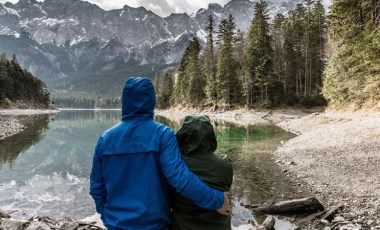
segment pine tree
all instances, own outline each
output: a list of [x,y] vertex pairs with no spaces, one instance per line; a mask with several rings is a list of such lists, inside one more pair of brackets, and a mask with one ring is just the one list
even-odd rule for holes
[[189,61],[189,56],[191,43],[189,43],[180,62],[176,77],[174,90],[172,98],[172,104],[184,105],[186,103],[185,92],[185,91],[188,86],[188,81],[186,73],[187,66]]
[[262,0],[255,4],[255,11],[253,20],[250,28],[246,56],[246,62],[245,66],[247,79],[246,78],[247,83],[245,95],[247,105],[252,105],[255,101],[269,105],[270,96],[268,93],[274,78],[273,59],[273,51],[271,45],[271,40],[269,24],[268,5]]
[[193,39],[190,43],[189,56],[189,60],[188,65],[186,71],[189,84],[185,91],[186,99],[187,103],[193,105],[198,105],[204,100],[205,96],[205,92],[204,88],[206,81],[201,69],[200,61],[199,60],[199,56],[201,49],[199,42],[197,38],[193,38]]
[[153,83],[155,91],[156,97],[157,107],[160,108],[161,108],[161,95],[162,87],[161,78],[158,74],[154,77],[154,81]]
[[380,13],[378,0],[366,0],[362,1],[354,0],[335,0],[330,8],[329,21],[330,47],[335,47],[326,70],[326,77],[324,83],[323,93],[326,98],[330,100],[331,104],[340,106],[349,103],[355,103],[359,108],[366,103],[375,104],[380,100],[380,53],[378,52],[380,32],[379,27]]
[[170,107],[171,104],[170,99],[173,93],[173,82],[172,75],[169,73],[165,73],[164,77],[163,78],[163,82],[162,99],[162,103],[164,108],[166,108]]
[[223,19],[219,25],[218,36],[219,52],[218,50],[217,57],[218,62],[217,65],[217,89],[218,101],[227,106],[240,103],[241,95],[241,87],[240,82],[237,75],[236,68],[237,64],[233,57],[233,45],[235,30],[235,26],[234,19],[231,14],[227,19]]
[[317,0],[313,6],[312,17],[311,37],[312,37],[311,45],[312,57],[312,65],[314,68],[312,74],[313,78],[310,84],[312,85],[311,92],[311,96],[320,95],[322,88],[322,78],[324,73],[325,65],[325,58],[327,35],[327,29],[325,12],[324,7],[321,0]]
[[274,19],[273,22],[272,33],[273,55],[274,69],[278,78],[279,83],[281,81],[283,94],[286,95],[287,91],[287,80],[285,72],[286,68],[285,55],[285,27],[286,19],[284,15],[282,14],[277,14]]
[[22,69],[19,63],[15,54],[12,57],[11,61],[7,60],[6,56],[3,52],[0,56],[0,106],[7,106],[9,100],[13,102],[22,101],[30,104],[30,106],[37,106],[46,107],[49,105],[50,99],[49,100],[50,95],[44,82],[34,77],[31,73],[24,69]]
[[178,70],[176,82],[173,95],[175,104],[188,105],[198,105],[204,100],[205,96],[204,86],[206,81],[201,69],[199,58],[201,48],[198,40],[199,39],[195,38],[190,41],[188,47],[187,47],[183,56]]
[[246,45],[246,35],[243,31],[238,30],[235,37],[234,36],[233,49],[233,58],[235,61],[235,70],[237,77],[238,84],[239,90],[239,94],[238,96],[239,98],[236,103],[240,105],[244,105],[243,95],[244,81],[245,77],[244,66],[245,61],[244,57]]
[[205,74],[207,79],[206,86],[205,90],[208,102],[209,101],[216,102],[217,98],[216,87],[215,88],[216,82],[216,64],[214,46],[214,35],[215,23],[214,19],[212,15],[209,15],[208,20],[206,26],[206,31],[208,32],[206,45],[204,49],[204,58],[203,56],[204,62],[203,71]]

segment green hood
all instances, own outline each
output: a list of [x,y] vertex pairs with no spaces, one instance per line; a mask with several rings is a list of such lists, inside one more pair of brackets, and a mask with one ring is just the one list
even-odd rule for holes
[[214,130],[212,125],[208,116],[200,115],[189,115],[182,119],[180,124],[180,128],[176,134],[177,140],[182,154],[188,156],[193,154],[206,153],[212,153],[216,150],[217,146],[217,142]]

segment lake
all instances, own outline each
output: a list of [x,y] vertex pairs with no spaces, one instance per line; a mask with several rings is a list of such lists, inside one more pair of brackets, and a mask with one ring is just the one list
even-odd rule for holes
[[[18,218],[27,219],[34,215],[67,215],[79,219],[95,214],[94,202],[89,195],[89,178],[92,162],[92,158],[95,145],[101,133],[120,121],[120,111],[86,111],[74,110],[72,111],[62,111],[53,117],[39,117],[27,122],[29,128],[25,131],[7,139],[0,141],[0,207],[7,210],[19,210],[12,215]],[[241,125],[217,120],[213,120],[218,142],[217,153],[227,154],[233,163],[234,169],[234,182],[231,190],[233,203],[232,222],[235,227],[244,224],[253,217],[252,212],[239,204],[259,204],[295,198],[304,197],[305,193],[295,184],[287,179],[281,170],[271,158],[271,152],[275,151],[283,142],[295,136],[273,125],[264,123],[249,125]],[[157,116],[156,120],[168,125],[176,130],[179,120]],[[285,220],[277,220],[276,229],[294,229],[296,226]],[[263,220],[263,216],[254,216],[259,222]]]

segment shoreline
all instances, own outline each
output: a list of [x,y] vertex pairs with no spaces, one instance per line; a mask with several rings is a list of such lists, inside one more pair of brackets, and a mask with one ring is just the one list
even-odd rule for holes
[[380,161],[380,117],[378,113],[369,114],[337,112],[328,111],[323,113],[315,113],[290,121],[281,122],[277,125],[286,130],[297,134],[298,136],[288,141],[273,154],[273,158],[288,176],[306,186],[324,205],[328,209],[341,206],[341,210],[330,220],[315,221],[314,225],[321,223],[328,226],[336,225],[343,229],[380,229],[380,182],[378,178],[380,171],[379,165]]
[[188,115],[195,114],[200,114],[209,116],[212,119],[235,123],[243,125],[259,123],[271,123],[275,125],[282,122],[297,119],[317,111],[321,111],[321,109],[319,108],[313,110],[309,110],[289,108],[281,109],[266,110],[262,109],[258,110],[248,109],[237,109],[226,111],[215,111],[195,109],[183,109],[161,110],[155,110],[155,115],[164,116],[174,118],[177,120],[181,120],[183,118]]
[[19,133],[23,131],[28,128],[28,127],[23,124],[23,119],[25,119],[25,117],[31,117],[35,116],[44,115],[54,114],[59,112],[59,110],[54,110],[32,109],[1,109],[0,112],[0,140],[2,140],[8,137],[10,137]]
[[[327,226],[337,225],[343,227],[342,229],[380,229],[380,180],[378,180],[380,159],[380,113],[353,113],[313,110],[309,111],[297,109],[257,110],[237,110],[218,112],[195,110],[156,110],[154,114],[173,118],[179,120],[187,115],[197,113],[208,115],[210,118],[245,125],[265,122],[271,123],[298,135],[278,148],[272,155],[272,159],[282,168],[286,175],[301,185],[306,187],[328,209],[338,206],[344,207],[331,220],[327,220],[310,222],[300,229],[315,229],[318,224],[322,223]],[[54,114],[60,110],[44,110],[0,110],[0,119],[18,119],[18,116],[30,116],[44,114]],[[15,134],[22,131],[22,126]]]

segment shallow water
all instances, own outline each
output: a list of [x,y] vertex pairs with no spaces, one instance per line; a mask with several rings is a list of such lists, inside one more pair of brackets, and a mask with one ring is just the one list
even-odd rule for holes
[[[94,146],[100,134],[118,122],[120,115],[120,111],[62,111],[52,119],[42,118],[35,119],[30,128],[23,132],[0,142],[0,207],[9,210],[20,210],[12,214],[16,217],[25,219],[38,214],[68,215],[79,219],[95,214],[94,202],[88,194],[89,186],[89,175],[91,168]],[[220,121],[212,121],[216,130],[218,142],[218,148],[217,152],[227,154],[233,163],[234,169],[234,182],[231,190],[233,203],[232,222],[234,226],[245,225],[253,216],[251,211],[241,206],[240,203],[251,204],[259,204],[269,201],[276,201],[291,198],[303,197],[304,193],[291,182],[286,179],[284,175],[271,158],[270,152],[274,151],[281,143],[294,136],[275,126],[267,124],[260,124],[240,126]],[[294,225],[285,220],[277,220],[276,229],[295,229]],[[176,121],[161,117],[155,119],[176,129],[178,123]],[[256,221],[261,222],[265,217],[255,216]]]

